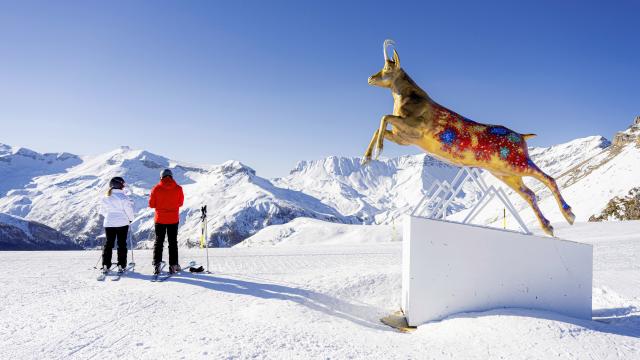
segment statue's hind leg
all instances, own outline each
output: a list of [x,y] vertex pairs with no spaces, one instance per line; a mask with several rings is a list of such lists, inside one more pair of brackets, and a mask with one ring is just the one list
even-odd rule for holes
[[541,182],[550,189],[559,207],[561,212],[569,224],[573,224],[575,219],[575,215],[573,213],[571,208],[565,201],[562,196],[555,180],[550,176],[541,171],[534,163],[532,167],[531,164],[529,170],[530,175]]
[[522,177],[514,175],[500,175],[491,173],[515,191],[530,205],[536,216],[539,222],[541,227],[548,235],[553,236],[553,228],[548,220],[544,216],[538,206],[535,194],[523,183]]

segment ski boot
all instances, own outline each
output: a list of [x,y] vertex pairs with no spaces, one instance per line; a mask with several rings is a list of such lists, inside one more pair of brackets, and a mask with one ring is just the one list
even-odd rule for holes
[[125,268],[123,266],[119,265],[118,264],[117,273],[119,274],[123,274],[125,272]]
[[158,276],[156,275],[160,275],[161,267],[161,265],[159,264],[155,264],[154,267],[153,275]]
[[181,269],[180,265],[176,264],[177,265],[171,265],[169,271],[170,274],[174,274],[180,272],[181,270]]
[[101,270],[102,275],[106,275],[105,276],[109,273],[109,267],[107,265],[103,265],[102,269]]

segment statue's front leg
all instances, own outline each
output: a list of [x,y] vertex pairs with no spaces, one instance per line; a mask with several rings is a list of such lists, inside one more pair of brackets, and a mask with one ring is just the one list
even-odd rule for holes
[[375,130],[373,134],[372,138],[366,150],[362,160],[361,161],[361,165],[365,165],[369,162],[371,161],[374,145],[377,139],[378,135],[378,130]]
[[390,115],[386,115],[381,118],[380,126],[377,132],[376,150],[376,159],[378,159],[383,150],[383,145],[384,139],[386,132],[387,123],[391,120],[398,119],[402,119],[401,117]]

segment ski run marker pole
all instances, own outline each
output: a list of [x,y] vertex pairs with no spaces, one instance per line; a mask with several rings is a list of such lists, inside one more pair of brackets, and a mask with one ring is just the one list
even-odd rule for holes
[[209,264],[208,247],[207,224],[207,205],[203,205],[201,208],[201,239],[200,244],[201,248],[204,247],[206,252],[207,268],[207,273],[211,273],[209,271]]

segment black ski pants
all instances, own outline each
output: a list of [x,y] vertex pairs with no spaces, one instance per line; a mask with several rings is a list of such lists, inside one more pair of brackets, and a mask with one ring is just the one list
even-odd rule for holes
[[177,243],[178,223],[172,224],[165,224],[155,223],[155,232],[156,236],[154,246],[154,265],[159,263],[162,261],[162,257],[165,234],[168,238],[169,260],[169,265],[178,265],[178,248]]
[[127,238],[129,226],[123,226],[121,227],[105,227],[106,239],[102,256],[102,264],[107,266],[109,269],[112,265],[112,251],[116,241],[118,246],[117,255],[118,260],[117,264],[125,268],[127,264]]

